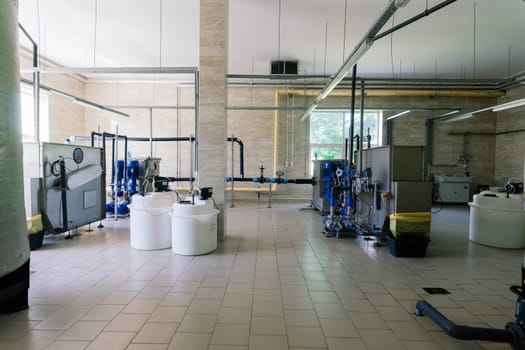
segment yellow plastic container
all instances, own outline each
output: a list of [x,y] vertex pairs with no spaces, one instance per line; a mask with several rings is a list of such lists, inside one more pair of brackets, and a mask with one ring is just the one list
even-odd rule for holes
[[27,230],[28,234],[32,234],[42,232],[43,230],[42,218],[41,214],[39,214],[34,216],[27,218]]
[[395,238],[396,237],[402,234],[411,235],[409,234],[418,235],[424,235],[428,236],[431,230],[431,212],[418,212],[416,213],[398,213],[390,215],[390,229]]

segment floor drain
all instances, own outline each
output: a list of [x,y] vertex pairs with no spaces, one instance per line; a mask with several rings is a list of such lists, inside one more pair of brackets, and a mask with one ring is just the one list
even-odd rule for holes
[[431,294],[449,294],[451,293],[447,290],[443,288],[429,287],[425,287],[427,288],[421,288],[424,290],[428,293]]

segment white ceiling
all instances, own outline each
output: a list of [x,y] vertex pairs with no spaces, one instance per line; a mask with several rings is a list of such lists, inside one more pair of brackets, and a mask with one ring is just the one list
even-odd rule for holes
[[[44,0],[19,0],[19,21],[39,44],[40,54],[66,67],[152,67],[164,66],[179,67],[198,66],[199,14],[199,2],[195,0]],[[525,71],[525,0],[459,0],[447,7],[376,42],[358,63],[358,74],[365,77],[442,78],[502,78]],[[229,0],[229,32],[228,69],[230,74],[269,74],[270,60],[279,59],[298,59],[300,74],[331,74],[336,72],[343,61],[386,6],[388,0],[347,0],[346,37],[344,32],[345,14],[345,0],[281,0],[281,14],[279,22],[279,0]],[[392,23],[397,24],[425,10],[441,2],[441,0],[411,0],[407,7],[398,10]],[[26,48],[30,43],[21,36],[20,42]],[[384,29],[392,27],[390,20]],[[476,30],[474,34],[474,17]]]

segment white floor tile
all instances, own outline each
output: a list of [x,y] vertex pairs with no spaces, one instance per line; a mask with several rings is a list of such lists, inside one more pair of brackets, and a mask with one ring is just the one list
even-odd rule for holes
[[[500,350],[502,344],[458,341],[449,337],[427,317],[414,317],[416,301],[426,299],[442,313],[458,324],[499,327],[514,318],[515,297],[508,290],[509,285],[518,284],[523,252],[482,246],[468,241],[468,207],[447,207],[433,215],[431,240],[426,258],[394,258],[385,247],[376,247],[360,238],[339,240],[325,237],[320,233],[321,218],[317,212],[299,210],[305,203],[276,201],[272,209],[266,208],[266,203],[241,200],[234,208],[228,208],[227,240],[219,242],[217,252],[202,256],[178,256],[170,250],[142,251],[132,249],[129,244],[129,219],[104,221],[106,227],[67,241],[59,237],[51,237],[46,248],[32,252],[31,269],[30,309],[12,315],[0,316],[0,349],[28,349],[48,347],[52,349],[109,349],[154,350],[167,349],[216,350],[299,349],[316,347],[320,349],[425,349],[473,349]],[[422,287],[443,287],[451,292],[447,295],[429,295]],[[63,261],[68,261],[68,269],[63,268]]]

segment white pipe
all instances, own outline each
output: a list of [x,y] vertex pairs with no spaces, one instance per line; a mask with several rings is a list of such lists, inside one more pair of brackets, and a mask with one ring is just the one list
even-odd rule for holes
[[23,73],[28,72],[39,72],[49,74],[127,74],[186,74],[190,75],[195,73],[199,69],[196,67],[73,67],[39,67],[35,68],[22,70]]

